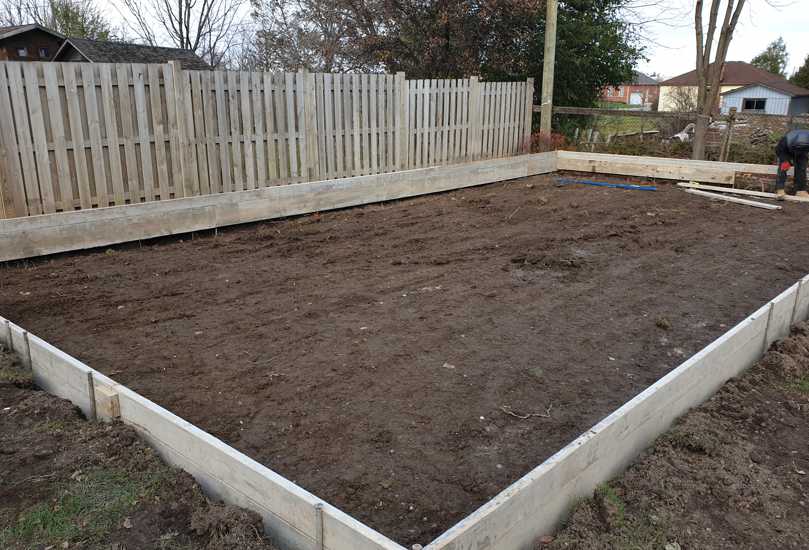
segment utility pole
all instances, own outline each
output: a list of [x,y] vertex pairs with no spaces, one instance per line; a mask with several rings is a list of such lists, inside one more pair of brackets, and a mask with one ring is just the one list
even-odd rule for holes
[[553,95],[557,23],[558,0],[547,0],[547,10],[545,26],[545,34],[544,57],[543,74],[541,96],[541,107],[540,130],[541,135],[550,136],[551,132],[551,124],[553,104]]

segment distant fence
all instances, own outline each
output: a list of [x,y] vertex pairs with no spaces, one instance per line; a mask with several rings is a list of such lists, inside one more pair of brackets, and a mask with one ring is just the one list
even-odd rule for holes
[[177,65],[0,62],[0,217],[6,218],[260,188],[273,185],[373,174],[513,155],[529,151],[533,81],[481,83],[477,78],[407,81],[404,74],[340,74],[185,71]]

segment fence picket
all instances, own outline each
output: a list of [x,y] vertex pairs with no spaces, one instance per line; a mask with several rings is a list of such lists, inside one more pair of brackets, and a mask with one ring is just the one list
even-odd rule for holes
[[[149,99],[152,116],[152,131],[154,142],[154,154],[156,166],[157,182],[160,199],[165,200],[170,198],[170,178],[168,162],[168,156],[166,152],[166,142],[169,138],[164,119],[162,103],[165,96],[161,91],[161,65],[147,65],[149,92]],[[204,193],[210,193],[207,183],[207,175],[206,173],[201,184]]]
[[2,148],[2,154],[0,158],[2,162],[2,171],[3,179],[0,183],[3,187],[4,215],[8,217],[20,217],[28,215],[29,211],[25,195],[23,172],[17,141],[17,135],[14,124],[11,99],[9,95],[10,88],[6,72],[7,65],[0,66],[0,126],[3,130],[0,134],[0,144]]
[[530,138],[532,83],[481,83],[476,79],[406,80],[405,74],[335,74],[186,71],[176,62],[159,65],[133,64],[18,63],[0,61],[0,217],[12,217],[249,189],[278,184],[381,173],[526,152]]
[[141,161],[144,197],[146,201],[150,201],[154,200],[154,175],[151,148],[151,144],[145,86],[145,65],[139,64],[132,64],[134,86],[135,108],[138,132],[138,141]]
[[[68,157],[60,90],[57,72],[57,64],[43,64],[43,73],[51,125],[52,137],[56,167],[61,210],[66,211],[73,210],[73,190]],[[123,204],[123,188],[121,182],[120,195],[116,193],[116,204]],[[114,117],[114,108],[110,110]],[[117,134],[114,139],[117,145]],[[105,118],[110,116],[105,113]],[[120,162],[118,168],[120,172]]]

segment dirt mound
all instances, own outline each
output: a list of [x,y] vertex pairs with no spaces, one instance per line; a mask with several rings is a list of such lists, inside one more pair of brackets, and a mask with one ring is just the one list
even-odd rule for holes
[[583,503],[575,510],[566,526],[550,544],[539,544],[538,548],[622,548],[667,550],[698,548],[809,548],[809,358],[809,325],[805,323],[795,328],[790,337],[774,345],[758,364],[742,376],[729,382],[709,401],[688,413],[621,477],[598,489],[593,498]]
[[72,404],[35,389],[30,374],[15,357],[0,347],[0,533],[0,546],[4,549],[42,548],[167,549],[228,549],[273,550],[261,534],[261,519],[254,513],[211,502],[204,496],[190,475],[165,465],[151,448],[144,444],[132,429],[119,423],[105,424],[86,421]]

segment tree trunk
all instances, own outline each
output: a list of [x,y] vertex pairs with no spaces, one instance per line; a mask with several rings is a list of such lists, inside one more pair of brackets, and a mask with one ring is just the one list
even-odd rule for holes
[[695,126],[695,131],[692,145],[693,149],[692,156],[693,160],[704,160],[705,156],[706,142],[706,137],[709,117],[702,114],[698,114]]

